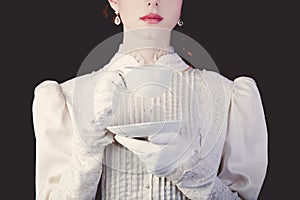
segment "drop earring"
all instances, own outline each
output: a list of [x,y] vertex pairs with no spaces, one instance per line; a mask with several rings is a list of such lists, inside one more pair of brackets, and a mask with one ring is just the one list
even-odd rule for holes
[[119,15],[119,12],[117,11],[115,11],[116,16],[114,20],[114,23],[117,25],[119,25],[121,22]]
[[179,19],[177,24],[179,25],[177,26],[183,26],[183,21],[180,19]]

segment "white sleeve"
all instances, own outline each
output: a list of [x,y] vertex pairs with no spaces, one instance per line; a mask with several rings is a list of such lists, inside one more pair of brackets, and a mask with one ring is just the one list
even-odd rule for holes
[[55,81],[45,81],[35,88],[35,96],[33,102],[33,119],[36,141],[36,199],[47,199],[54,186],[58,184],[61,176],[71,165],[72,153],[72,148],[73,130],[72,125],[65,102],[64,97],[60,89],[60,87]]
[[36,199],[40,200],[49,199],[93,199],[97,191],[97,187],[102,171],[102,163],[87,153],[86,149],[82,147],[76,136],[70,114],[63,93],[59,84],[54,81],[45,81],[36,87],[35,91],[35,95],[33,103],[33,120],[36,139]]
[[223,151],[219,175],[218,176],[232,191],[236,191],[244,199],[250,200],[257,199],[263,183],[266,173],[268,159],[267,156],[267,129],[261,98],[258,89],[254,80],[247,77],[240,77],[235,79],[233,85],[233,91],[230,105],[228,121],[227,133]]
[[214,200],[225,199],[239,199],[252,200],[257,199],[266,174],[267,162],[267,129],[261,99],[255,81],[250,78],[243,77],[236,79],[233,83],[233,89],[230,103],[226,138],[224,146],[218,176],[216,167],[208,165],[205,159],[201,159],[196,153],[191,160],[181,166],[172,174],[168,178],[173,181],[184,194],[191,199],[210,199]]

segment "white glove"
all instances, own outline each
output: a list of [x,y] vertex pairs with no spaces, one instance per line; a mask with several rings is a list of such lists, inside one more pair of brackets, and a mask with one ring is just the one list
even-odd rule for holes
[[126,86],[122,76],[123,71],[118,70],[113,71],[104,71],[100,76],[98,80],[95,92],[94,101],[94,109],[96,117],[95,124],[97,130],[101,130],[107,127],[112,125],[114,115],[117,110],[121,93],[130,92],[126,88]]
[[163,133],[149,136],[148,141],[144,141],[117,135],[114,139],[121,144],[126,147],[138,156],[141,161],[142,161],[149,172],[158,176],[166,176],[176,170],[176,168],[186,161],[188,161],[195,152],[195,151],[190,142],[187,141],[176,132],[172,132],[168,133]]
[[112,124],[113,114],[113,107],[118,96],[122,85],[118,85],[122,80],[117,70],[113,72],[104,72],[97,78],[96,87],[93,79],[80,82],[79,81],[75,101],[76,102],[74,106],[76,130],[74,134],[74,152],[71,166],[61,176],[59,184],[55,186],[48,199],[74,199],[79,200],[94,199],[97,191],[98,183],[100,179],[102,170],[102,158],[105,147],[113,142],[113,135],[104,128]]
[[101,71],[100,73],[88,79],[79,79],[76,87],[76,91],[74,99],[74,114],[75,122],[78,132],[79,140],[89,153],[95,157],[98,157],[97,154],[102,154],[104,147],[112,143],[113,139],[112,134],[106,130],[106,127],[112,125],[113,122],[114,106],[117,107],[118,99],[121,90],[125,90],[125,87],[121,85],[122,81],[118,71]]

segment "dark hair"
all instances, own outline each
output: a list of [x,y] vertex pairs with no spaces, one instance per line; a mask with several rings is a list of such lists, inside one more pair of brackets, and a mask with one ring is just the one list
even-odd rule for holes
[[[110,15],[108,10],[110,9],[108,9],[110,5],[108,4],[107,4],[102,11],[102,15],[106,18],[110,17],[108,16]],[[111,18],[111,22],[114,22],[114,20],[116,16],[115,16]]]
[[194,69],[196,68],[189,62],[184,58],[181,56],[180,55],[181,58],[186,64]]

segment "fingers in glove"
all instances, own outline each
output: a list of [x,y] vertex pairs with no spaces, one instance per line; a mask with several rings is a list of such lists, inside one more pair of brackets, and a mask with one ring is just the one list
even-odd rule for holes
[[106,84],[111,85],[112,83],[116,85],[118,85],[118,84],[123,82],[122,77],[121,75],[120,77],[120,71],[116,70],[118,71],[109,71],[103,72],[100,76],[98,80],[98,82],[100,85],[100,87],[104,86],[104,84]]
[[113,114],[112,111],[112,102],[104,102],[102,103],[101,101],[101,104],[95,106],[96,121],[98,119],[104,118],[108,115],[112,115]]
[[164,145],[160,145],[154,144],[150,142],[141,140],[133,139],[128,137],[117,135],[115,137],[116,142],[117,141],[124,146],[135,153],[148,153],[160,151],[165,147]]
[[180,137],[179,133],[175,132],[170,132],[168,133],[161,133],[149,136],[148,139],[151,142],[155,144],[165,145],[172,144],[180,142],[178,137]]
[[97,84],[96,92],[100,93],[108,91],[112,92],[114,90],[120,86],[118,85],[120,82],[116,80],[110,80],[106,81],[102,80],[99,80]]
[[107,127],[112,125],[113,119],[115,116],[116,111],[117,113],[116,107],[114,107],[112,106],[112,102],[100,102],[99,104],[95,105],[95,120],[93,120],[96,130],[101,130]]
[[95,97],[94,102],[94,107],[96,118],[97,119],[99,114],[101,116],[103,113],[113,112],[113,113],[117,111],[120,105],[118,105],[122,102],[120,102],[120,98],[117,95],[111,94],[111,96],[105,95],[102,96],[102,100],[100,97],[97,99]]

